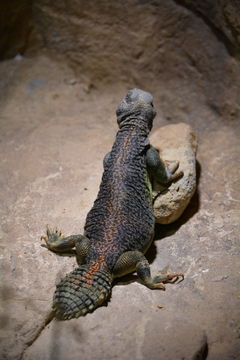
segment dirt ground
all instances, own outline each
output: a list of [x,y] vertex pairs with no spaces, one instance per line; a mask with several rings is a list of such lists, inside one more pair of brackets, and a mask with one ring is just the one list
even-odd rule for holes
[[[240,257],[239,237],[240,223],[239,189],[240,123],[239,2],[235,0],[211,1],[166,0],[87,1],[14,0],[10,3],[0,4],[1,13],[0,64],[0,269],[1,278],[0,295],[0,360],[7,360],[128,360],[181,360],[186,359],[235,360],[240,358],[240,291],[239,287]],[[180,219],[171,225],[156,225],[156,238],[147,255],[153,274],[164,268],[172,272],[184,272],[185,280],[177,285],[168,284],[166,291],[151,291],[139,283],[134,275],[123,278],[114,285],[110,301],[87,316],[64,322],[48,319],[55,287],[59,279],[76,266],[75,258],[55,255],[42,247],[40,237],[45,233],[46,225],[57,228],[67,235],[82,233],[86,215],[96,197],[103,169],[102,159],[111,148],[117,129],[115,113],[116,107],[129,89],[139,87],[152,93],[157,113],[153,131],[164,125],[183,123],[191,125],[198,137],[197,168],[197,191]]]
[[152,291],[137,283],[134,276],[122,280],[114,286],[110,303],[85,317],[63,322],[53,320],[48,324],[46,320],[50,308],[55,284],[61,276],[76,266],[74,258],[58,256],[41,247],[40,237],[45,233],[46,224],[56,226],[66,234],[82,233],[86,215],[96,196],[102,172],[102,160],[106,152],[110,150],[117,128],[115,117],[116,106],[129,88],[129,84],[120,83],[103,88],[91,86],[79,79],[71,68],[60,60],[55,60],[47,53],[35,56],[17,57],[0,63],[1,93],[0,103],[1,169],[1,270],[1,359],[55,359],[74,360],[80,357],[85,360],[136,359],[239,359],[239,299],[239,149],[239,115],[231,121],[226,121],[199,100],[198,117],[179,111],[178,119],[167,118],[161,106],[162,94],[156,85],[152,92],[158,112],[154,127],[181,121],[192,124],[199,137],[198,162],[198,189],[183,216],[175,224],[158,226],[156,240],[148,255],[154,273],[167,266],[171,271],[185,272],[185,280],[178,285],[168,285],[166,292]]

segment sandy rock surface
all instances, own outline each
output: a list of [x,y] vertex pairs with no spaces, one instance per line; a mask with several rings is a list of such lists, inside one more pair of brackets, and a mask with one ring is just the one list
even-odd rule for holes
[[[11,59],[0,62],[0,263],[0,360],[76,360],[80,357],[85,360],[178,360],[183,359],[238,360],[240,351],[239,236],[239,153],[240,123],[239,0],[205,1],[175,0],[160,1],[128,0],[123,2],[89,0],[60,1],[40,0],[15,0],[10,3],[4,2],[0,5],[1,20],[0,59]],[[197,188],[181,217],[171,225],[156,224],[155,241],[147,254],[153,275],[164,268],[171,272],[183,272],[186,280],[176,285],[168,284],[165,292],[151,291],[137,282],[134,274],[115,283],[109,303],[83,318],[67,322],[47,321],[56,284],[62,276],[76,267],[76,259],[56,255],[41,247],[40,238],[47,226],[57,227],[66,235],[82,233],[86,215],[95,200],[103,169],[102,162],[104,156],[111,148],[117,129],[115,114],[116,105],[133,86],[152,92],[157,113],[153,131],[166,125],[184,122],[193,128],[198,137]]]
[[[204,103],[195,103],[199,110],[204,109],[208,114],[209,126],[197,121],[193,127],[198,129],[199,144],[198,157],[200,168],[198,174],[199,184],[192,199],[179,220],[169,225],[157,225],[156,230],[156,240],[147,255],[153,275],[165,267],[170,272],[184,272],[185,280],[179,284],[168,284],[165,292],[150,290],[138,283],[134,275],[120,281],[113,287],[112,296],[107,306],[102,307],[85,317],[65,322],[52,321],[47,324],[46,319],[50,311],[55,285],[59,279],[76,266],[76,259],[56,255],[41,247],[40,237],[44,234],[47,224],[58,227],[65,234],[82,233],[86,215],[96,197],[103,169],[102,159],[111,148],[117,128],[115,114],[116,106],[126,93],[128,87],[100,91],[92,91],[86,95],[83,84],[78,81],[72,86],[73,73],[71,69],[44,56],[31,59],[14,60],[0,64],[1,74],[8,74],[8,85],[1,93],[1,200],[1,248],[0,267],[1,283],[0,294],[1,310],[0,317],[1,359],[8,360],[78,360],[80,354],[85,360],[140,359],[162,360],[193,359],[194,354],[208,354],[208,359],[238,359],[239,349],[239,211],[239,174],[236,165],[239,158],[239,121],[225,125],[219,120],[217,128],[211,129],[217,119]],[[161,117],[155,118],[155,128],[162,127]],[[154,102],[158,103],[157,88]]]
[[161,224],[168,224],[177,220],[186,208],[196,189],[196,163],[197,137],[193,130],[189,125],[182,123],[178,124],[168,125],[157,130],[150,137],[150,141],[153,146],[159,150],[161,158],[165,161],[179,161],[179,167],[177,171],[183,171],[184,176],[171,184],[168,188],[164,188],[155,183],[153,188],[154,210],[156,221]]

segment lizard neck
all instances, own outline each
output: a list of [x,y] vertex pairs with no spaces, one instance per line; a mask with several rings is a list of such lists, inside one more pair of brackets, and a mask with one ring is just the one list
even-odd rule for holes
[[125,120],[121,122],[119,126],[120,130],[120,131],[135,130],[140,134],[138,135],[148,136],[149,133],[151,129],[149,129],[144,118],[137,116],[139,117],[137,117],[131,116],[133,117],[129,117]]

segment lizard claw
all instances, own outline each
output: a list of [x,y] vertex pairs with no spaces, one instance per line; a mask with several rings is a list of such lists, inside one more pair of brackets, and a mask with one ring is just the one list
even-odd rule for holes
[[182,282],[184,279],[184,274],[182,273],[173,273],[175,274],[170,274],[166,275],[166,281],[165,279],[164,283],[174,283],[178,281],[180,277],[180,281],[178,282]]
[[41,247],[49,248],[47,247],[46,243],[47,245],[47,237],[45,236],[41,236],[40,240],[43,241],[45,241],[46,244],[43,243],[42,242]]
[[176,180],[180,178],[184,175],[183,171],[180,171],[176,172],[179,167],[179,161],[164,161],[166,167],[169,173],[169,183]]
[[161,283],[163,284],[170,283],[174,283],[176,282],[181,278],[179,282],[183,281],[184,279],[184,275],[183,273],[179,273],[167,274],[160,273],[154,278],[154,282],[156,285]]
[[45,244],[41,244],[41,246],[53,251],[55,251],[58,244],[62,240],[63,236],[61,232],[56,229],[55,230],[51,230],[47,224],[46,235],[47,236],[41,236],[41,240],[45,241]]
[[165,160],[164,163],[165,165],[172,174],[175,173],[179,166],[179,161],[173,161]]

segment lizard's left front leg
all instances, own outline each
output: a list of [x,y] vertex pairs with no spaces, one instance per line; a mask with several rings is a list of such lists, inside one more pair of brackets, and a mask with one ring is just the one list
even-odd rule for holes
[[46,243],[41,245],[54,252],[58,253],[62,253],[73,252],[73,248],[75,248],[74,253],[76,253],[77,261],[79,265],[84,263],[89,249],[90,241],[86,236],[82,235],[71,235],[65,238],[60,231],[56,230],[50,230],[47,226],[46,236],[42,236],[41,239]]

